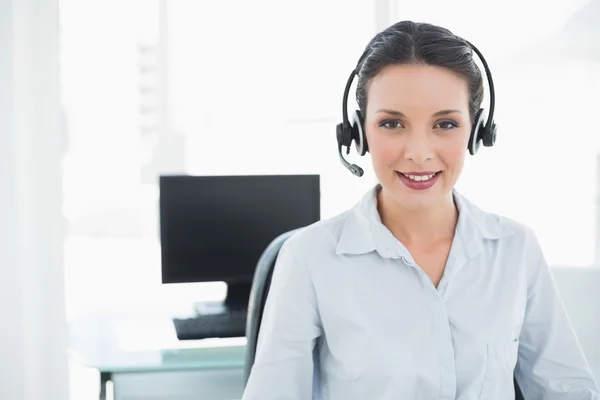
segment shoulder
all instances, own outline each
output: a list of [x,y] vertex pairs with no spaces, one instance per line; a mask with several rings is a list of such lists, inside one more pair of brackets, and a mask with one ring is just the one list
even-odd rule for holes
[[459,202],[462,208],[467,211],[469,219],[472,220],[484,236],[489,239],[500,239],[506,242],[512,242],[524,244],[536,239],[535,234],[532,228],[524,223],[513,218],[496,212],[486,210],[470,201],[463,196],[459,196]]
[[539,241],[538,236],[532,227],[511,217],[493,212],[485,211],[479,207],[471,206],[475,211],[472,213],[483,231],[492,232],[498,236],[488,236],[488,238],[497,239],[495,246],[498,251],[504,254],[504,258],[512,263],[519,264],[525,263],[527,265],[541,265],[545,264],[545,259],[541,245]]
[[544,255],[536,233],[532,227],[511,217],[498,213],[487,211],[471,205],[471,213],[480,229],[485,240],[483,246],[489,250],[485,254],[492,257],[487,261],[491,264],[498,265],[503,272],[502,277],[509,269],[517,275],[508,274],[517,280],[520,275],[524,281],[529,280],[533,273],[540,271],[546,264]]
[[496,221],[499,225],[504,227],[510,232],[513,239],[518,241],[529,240],[536,235],[535,234],[533,228],[526,224],[513,218],[501,214],[490,212],[485,212],[489,218]]
[[294,258],[301,259],[305,259],[309,256],[327,255],[334,254],[344,227],[353,210],[349,209],[332,217],[321,220],[310,225],[299,229],[285,242],[282,249],[294,255]]
[[513,234],[507,244],[510,250],[517,249],[521,250],[518,254],[522,255],[528,264],[538,264],[541,262],[545,262],[543,252],[535,230],[530,226],[524,223],[502,215],[497,215],[498,219],[512,230]]

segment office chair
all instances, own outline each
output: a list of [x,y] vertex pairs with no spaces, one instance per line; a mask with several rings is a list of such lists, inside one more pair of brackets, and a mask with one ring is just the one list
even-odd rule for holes
[[278,255],[282,246],[286,240],[300,229],[296,229],[284,233],[280,235],[271,242],[263,252],[257,264],[254,274],[249,299],[246,326],[246,336],[247,340],[245,362],[245,374],[244,378],[246,383],[249,376],[254,361],[262,316],[270,285],[273,272]]
[[[261,256],[257,264],[253,279],[249,302],[246,329],[247,346],[246,347],[245,366],[244,385],[247,381],[254,362],[260,325],[262,318],[263,310],[267,297],[271,281],[272,275],[279,252],[286,240],[300,229],[296,229],[285,233],[279,236],[270,243]],[[525,400],[518,385],[516,379],[514,379],[515,395],[515,400]]]

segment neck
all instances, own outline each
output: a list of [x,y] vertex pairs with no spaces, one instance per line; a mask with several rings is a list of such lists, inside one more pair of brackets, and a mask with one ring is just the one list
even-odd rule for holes
[[452,192],[445,199],[436,206],[420,210],[411,210],[404,207],[392,198],[385,190],[381,190],[378,195],[378,210],[383,224],[390,230],[392,234],[406,246],[411,247],[427,248],[434,247],[441,242],[451,242],[453,238],[458,218],[458,212],[454,202]]

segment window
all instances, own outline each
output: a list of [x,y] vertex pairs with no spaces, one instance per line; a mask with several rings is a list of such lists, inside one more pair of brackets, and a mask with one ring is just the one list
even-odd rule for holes
[[[346,79],[375,30],[375,2],[353,1],[320,2],[316,0],[298,2],[258,1],[200,2],[192,0],[110,0],[98,3],[90,0],[61,0],[61,56],[63,93],[69,132],[69,150],[64,164],[65,212],[70,227],[65,247],[67,303],[69,319],[89,309],[146,306],[162,307],[173,302],[186,302],[200,297],[217,298],[224,294],[222,285],[161,285],[159,252],[157,175],[166,173],[223,174],[320,173],[322,183],[322,216],[329,217],[353,205],[376,180],[372,174],[357,180],[338,163],[334,126],[341,121],[341,100]],[[368,167],[369,159],[354,161]]]

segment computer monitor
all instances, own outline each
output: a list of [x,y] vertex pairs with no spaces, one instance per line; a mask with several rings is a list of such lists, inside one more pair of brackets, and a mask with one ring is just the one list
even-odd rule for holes
[[284,232],[312,224],[320,219],[320,179],[318,175],[199,176],[181,175],[159,177],[160,240],[161,245],[162,283],[207,282],[223,281],[228,285],[225,304],[234,308],[247,307],[254,270],[262,253],[272,240]]

